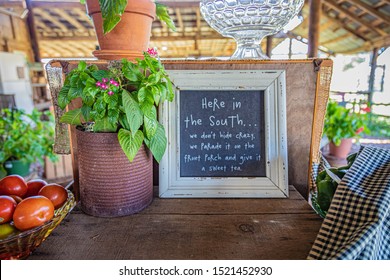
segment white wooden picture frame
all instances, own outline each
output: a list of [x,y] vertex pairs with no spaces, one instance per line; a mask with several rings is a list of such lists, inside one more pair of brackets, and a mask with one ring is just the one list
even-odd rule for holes
[[[163,198],[198,198],[202,197],[207,198],[230,197],[245,198],[288,197],[287,143],[286,106],[286,83],[285,70],[167,70],[174,84],[175,96],[174,102],[165,104],[160,109],[160,121],[165,126],[168,139],[167,151],[160,163],[159,176],[159,195]],[[180,92],[187,90],[211,90],[234,91],[257,90],[264,91],[265,151],[265,170],[266,176],[258,177],[186,177],[180,176],[180,105]]]

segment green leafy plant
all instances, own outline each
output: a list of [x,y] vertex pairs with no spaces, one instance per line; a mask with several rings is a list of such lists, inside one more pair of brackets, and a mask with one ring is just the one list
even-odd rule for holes
[[[66,112],[59,121],[73,125],[85,125],[92,124],[92,132],[117,132],[119,142],[128,159],[132,162],[143,142],[150,149],[156,160],[160,161],[166,149],[167,141],[164,127],[157,121],[157,107],[167,100],[172,101],[174,97],[171,81],[159,60],[145,51],[143,59],[137,59],[135,63],[125,60],[111,62],[107,69],[100,69],[94,64],[87,65],[85,61],[80,62],[77,67],[68,74],[65,80],[64,85],[59,94],[58,101],[59,106],[63,109],[74,99],[81,98],[83,107]],[[148,50],[154,55],[154,51]]]
[[390,117],[388,116],[381,116],[370,113],[372,114],[369,117],[369,122],[368,127],[370,130],[370,135],[375,137],[386,138],[390,138],[390,128],[389,130],[390,124]]
[[[128,3],[128,0],[118,0],[114,1],[110,0],[99,0],[101,10],[103,19],[103,30],[104,34],[109,33],[120,21],[123,14]],[[166,6],[155,1],[156,7],[156,16],[160,21],[165,22],[170,29],[174,31],[176,30],[174,23],[170,17]],[[85,4],[85,0],[80,0],[80,3]]]
[[336,167],[329,168],[323,167],[326,168],[319,173],[316,178],[315,185],[316,183],[316,191],[312,193],[311,197],[312,205],[315,210],[321,217],[325,218],[331,204],[334,195],[339,184],[345,175],[353,164],[355,160],[359,153],[355,153],[349,155],[346,160],[347,160],[347,165],[336,168]]
[[324,126],[324,135],[332,142],[337,146],[339,146],[342,139],[349,138],[359,138],[362,133],[367,134],[370,132],[366,125],[367,121],[367,114],[355,113],[348,109],[340,105],[334,101],[329,101],[328,103]]
[[1,148],[0,153],[0,173],[4,174],[4,162],[11,160],[20,160],[23,162],[28,163],[39,162],[40,164],[44,164],[44,156],[48,157],[52,161],[56,161],[57,157],[53,152],[52,147],[54,143],[54,119],[49,111],[42,113],[34,109],[31,114],[27,114],[22,110],[16,110],[4,109],[1,111],[0,128],[0,144]]

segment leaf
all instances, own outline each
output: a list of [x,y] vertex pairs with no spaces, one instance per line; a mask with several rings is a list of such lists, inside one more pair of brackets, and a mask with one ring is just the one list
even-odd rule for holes
[[[144,124],[147,138],[150,139],[155,135],[157,128],[158,124],[157,117],[157,111],[155,106],[151,105],[150,109],[144,111]],[[148,107],[150,106],[145,106]]]
[[99,71],[95,71],[91,73],[92,77],[99,81],[100,81],[104,78],[108,78],[110,75],[109,71],[105,70],[97,70]]
[[167,83],[168,95],[167,97],[168,101],[172,102],[174,98],[174,93],[173,86],[170,80],[168,78],[166,82]]
[[145,101],[147,92],[146,93],[146,89],[145,87],[141,87],[138,91],[138,94],[137,94],[139,102],[142,103]]
[[149,139],[153,139],[152,138],[155,134],[157,130],[158,124],[158,123],[157,119],[146,117],[148,116],[144,115],[144,125],[146,133],[146,137]]
[[[158,94],[155,94],[155,99],[156,107],[159,103],[160,102],[164,102],[167,98],[167,88],[162,84],[158,84],[157,86],[156,84],[157,91],[158,89]],[[156,96],[160,97],[157,100]]]
[[93,107],[93,108],[97,113],[100,118],[103,118],[105,116],[106,112],[106,104],[105,104],[103,99],[99,98],[101,99],[97,99]]
[[58,98],[58,106],[63,110],[64,110],[66,106],[70,103],[70,101],[68,97],[68,94],[70,89],[70,85],[67,85],[63,86],[59,93]]
[[126,116],[123,114],[122,114],[119,119],[119,122],[121,126],[127,130],[130,130],[130,127],[127,120]]
[[71,86],[69,90],[68,97],[69,98],[72,100],[78,97],[81,97],[82,96],[83,88],[82,88],[75,86]]
[[74,125],[81,125],[81,115],[82,113],[80,108],[78,109],[72,110],[65,113],[61,116],[60,121],[60,122],[69,124]]
[[87,65],[85,61],[80,61],[78,65],[78,70],[80,71],[84,71],[86,69]]
[[77,86],[79,79],[79,74],[77,71],[74,75],[70,76],[70,83],[71,87],[77,87]]
[[99,0],[99,2],[101,9],[103,20],[103,30],[104,34],[106,34],[112,30],[119,22],[121,19],[122,14],[123,14],[128,1],[126,0],[118,0],[114,1],[110,0]]
[[82,101],[83,101],[83,105],[85,105],[91,107],[92,107],[95,101],[95,100],[90,94],[86,93],[87,94],[83,94]]
[[149,74],[147,81],[148,79],[148,84],[150,85],[154,85],[158,83],[159,82],[161,78],[161,74],[159,73],[154,73],[150,75]]
[[117,124],[115,123],[110,122],[109,118],[108,117],[104,117],[98,120],[95,120],[95,125],[94,123],[93,130],[96,132],[116,132],[117,128]]
[[119,94],[117,93],[115,93],[111,95],[109,95],[105,93],[103,97],[104,102],[107,104],[108,104],[109,108],[116,108],[118,104]]
[[176,28],[174,23],[170,17],[166,6],[159,3],[155,3],[156,5],[156,15],[159,20],[166,23],[169,28],[173,31],[176,31]]
[[89,121],[90,119],[90,115],[91,107],[88,106],[84,104],[81,108],[81,110],[83,118],[85,121]]
[[157,162],[160,162],[165,152],[167,144],[167,139],[165,133],[164,127],[159,123],[158,124],[157,131],[150,141],[145,141],[145,143],[151,151],[153,155]]
[[139,129],[143,122],[143,113],[140,108],[139,105],[133,98],[128,91],[124,90],[123,89],[122,96],[122,100],[123,106],[126,116],[130,129],[133,134]]
[[109,109],[108,112],[108,120],[112,123],[113,123],[117,124],[118,122],[119,115],[119,111],[116,107],[115,109]]
[[142,132],[139,130],[137,130],[133,137],[131,132],[122,128],[121,128],[118,133],[118,139],[122,149],[128,158],[130,162],[132,162],[136,155],[143,142],[144,137]]
[[122,64],[123,62],[122,71],[124,75],[129,81],[136,82],[142,79],[142,76],[138,66],[135,64],[125,59],[123,59]]
[[81,72],[79,76],[80,81],[85,85],[88,79],[92,79],[91,78],[87,73],[83,72]]

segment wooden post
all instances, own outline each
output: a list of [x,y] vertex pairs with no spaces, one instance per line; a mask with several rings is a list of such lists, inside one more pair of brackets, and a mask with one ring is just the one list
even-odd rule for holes
[[369,105],[371,108],[373,96],[374,90],[375,75],[375,71],[377,67],[378,49],[379,48],[374,48],[372,52],[370,67],[371,66],[369,81],[369,86],[368,99]]
[[289,47],[288,58],[291,59],[292,55],[292,44],[293,40],[292,42],[293,38],[291,36],[289,39]]
[[27,10],[28,8],[27,22],[30,38],[35,62],[41,62],[38,41],[36,33],[35,24],[33,13],[32,0],[25,0],[26,6]]
[[310,0],[309,24],[308,45],[308,57],[310,58],[319,56],[318,55],[319,40],[320,30],[320,24],[321,10],[322,4],[321,0]]
[[270,58],[271,58],[272,52],[272,42],[273,36],[271,35],[269,36],[267,36],[266,41],[266,55]]

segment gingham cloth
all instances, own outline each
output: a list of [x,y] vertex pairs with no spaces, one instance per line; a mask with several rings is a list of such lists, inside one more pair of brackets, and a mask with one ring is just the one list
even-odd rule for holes
[[319,233],[307,259],[390,259],[390,150],[372,147],[364,147],[359,154],[350,169],[342,180],[336,191],[327,215],[322,225]]

